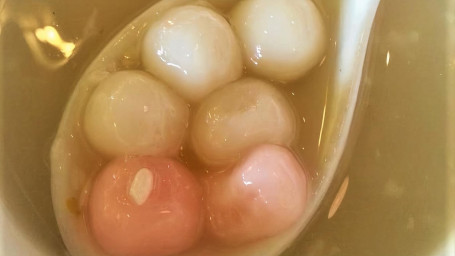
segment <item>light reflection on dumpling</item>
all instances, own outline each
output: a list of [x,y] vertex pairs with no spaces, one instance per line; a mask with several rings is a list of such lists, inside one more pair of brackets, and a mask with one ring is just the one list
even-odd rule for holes
[[243,68],[240,47],[228,22],[219,14],[207,7],[189,5],[172,9],[150,26],[144,37],[142,58],[145,69],[170,85],[183,97],[193,102],[198,101],[218,87],[238,79],[242,74]]
[[249,71],[262,76],[276,81],[289,82],[300,78],[314,66],[321,61],[325,48],[326,35],[322,18],[318,10],[311,0],[248,0],[239,2],[232,11],[230,20],[233,28],[242,43],[245,62]]
[[293,154],[286,148],[274,145],[267,144],[254,147],[234,168],[223,173],[213,175],[206,180],[207,228],[210,235],[223,244],[231,245],[238,245],[277,235],[297,222],[305,208],[307,188],[304,170]]
[[202,191],[198,182],[189,170],[179,162],[169,158],[140,157],[122,158],[114,160],[104,167],[97,177],[93,184],[88,205],[87,218],[94,237],[102,248],[110,255],[127,256],[162,256],[173,255],[188,249],[198,241],[201,233],[202,207]]
[[181,99],[165,85],[144,72],[140,71],[122,71],[111,74],[107,79],[103,80],[93,93],[87,105],[84,118],[84,129],[89,142],[99,151],[108,156],[135,155],[150,155],[159,156],[176,154],[184,138],[188,122],[189,110],[185,102]]
[[261,143],[271,143],[280,145],[289,146],[294,139],[296,127],[295,115],[286,98],[272,85],[264,81],[252,78],[246,78],[228,85],[208,96],[201,104],[192,121],[191,135],[191,142],[196,153],[202,161],[210,165],[221,165],[234,162],[242,154],[251,147]]

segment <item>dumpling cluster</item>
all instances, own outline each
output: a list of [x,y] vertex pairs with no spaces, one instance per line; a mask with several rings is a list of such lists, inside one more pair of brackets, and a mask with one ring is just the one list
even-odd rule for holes
[[[209,237],[208,241],[227,246],[236,246],[276,235],[290,227],[301,217],[306,205],[307,180],[303,166],[289,149],[295,138],[297,122],[292,106],[273,82],[291,82],[301,77],[320,61],[324,50],[324,26],[318,10],[310,0],[246,0],[237,4],[226,18],[208,5],[187,5],[171,8],[149,25],[140,43],[143,70],[125,70],[112,73],[97,86],[86,105],[83,120],[83,128],[89,144],[109,161],[92,181],[85,217],[87,226],[100,248],[109,255],[162,256],[178,254],[202,243],[201,236]],[[206,175],[198,175],[181,161],[178,153],[187,144],[201,162],[212,171]]]

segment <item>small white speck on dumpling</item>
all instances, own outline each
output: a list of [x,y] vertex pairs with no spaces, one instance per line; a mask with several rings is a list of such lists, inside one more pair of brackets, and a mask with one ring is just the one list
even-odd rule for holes
[[326,37],[324,25],[320,12],[311,0],[245,0],[235,6],[230,17],[231,24],[243,47],[244,60],[249,71],[269,79],[282,82],[289,82],[300,78],[313,67],[321,61],[326,45]]
[[177,153],[185,136],[189,115],[189,110],[185,102],[168,87],[145,72],[139,71],[121,71],[112,74],[100,83],[91,96],[87,105],[84,118],[84,129],[88,140],[96,150],[107,156],[136,155],[145,155],[162,156],[173,155]]
[[234,34],[227,20],[210,8],[199,6],[187,5],[169,10],[157,21],[150,25],[144,37],[142,53],[142,59],[145,69],[174,88],[176,92],[192,102],[197,102],[212,91],[221,86],[240,78],[243,71],[243,66],[240,47]]

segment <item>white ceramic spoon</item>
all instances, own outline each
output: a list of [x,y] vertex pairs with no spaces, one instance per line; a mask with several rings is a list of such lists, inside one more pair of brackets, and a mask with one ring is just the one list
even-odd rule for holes
[[[129,65],[137,65],[131,59],[139,60],[140,48],[136,42],[148,25],[166,10],[171,7],[193,2],[189,0],[167,0],[158,3],[143,13],[122,30],[103,50],[88,68],[76,87],[64,114],[51,153],[52,181],[51,181],[54,209],[61,233],[70,254],[74,256],[106,256],[98,248],[89,234],[80,209],[86,190],[87,182],[93,176],[103,163],[102,157],[91,150],[82,132],[80,120],[89,96],[97,84],[111,72]],[[339,26],[336,38],[338,50],[331,58],[335,58],[337,63],[333,70],[334,79],[329,89],[332,93],[327,111],[324,133],[324,144],[319,172],[323,174],[321,179],[313,188],[314,192],[304,215],[294,227],[281,235],[246,246],[230,249],[223,249],[207,246],[197,248],[193,251],[182,254],[184,256],[218,255],[223,256],[273,256],[281,254],[303,230],[314,215],[332,182],[340,164],[349,136],[359,95],[359,90],[369,38],[377,8],[380,0],[345,0],[340,3]]]

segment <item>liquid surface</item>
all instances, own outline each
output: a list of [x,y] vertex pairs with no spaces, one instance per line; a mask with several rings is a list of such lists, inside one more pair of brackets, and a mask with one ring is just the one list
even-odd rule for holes
[[[451,255],[444,248],[449,236],[454,213],[449,211],[449,201],[455,200],[448,175],[450,170],[446,163],[454,160],[446,152],[448,130],[447,103],[453,101],[453,93],[448,93],[454,82],[449,78],[453,71],[447,48],[448,32],[453,31],[446,19],[454,11],[447,6],[454,1],[405,0],[397,2],[384,0],[382,22],[376,33],[376,51],[370,60],[373,65],[366,81],[372,84],[370,101],[356,148],[349,166],[350,180],[345,199],[332,219],[328,220],[323,215],[286,255],[344,255],[349,256],[416,255],[420,256]],[[59,239],[50,203],[49,172],[45,160],[63,108],[80,74],[101,47],[105,45],[111,36],[150,2],[138,0],[133,2],[77,1],[65,3],[54,1],[24,5],[22,1],[7,1],[6,12],[13,17],[2,28],[0,45],[5,51],[1,51],[1,131],[3,138],[1,160],[2,170],[1,187],[3,204],[7,205],[11,223],[20,229],[10,237],[24,237],[26,245],[31,241],[38,245],[35,251],[44,251],[43,255],[62,255],[64,249]],[[86,39],[69,63],[55,71],[35,61],[22,32],[31,30],[18,26],[27,17],[37,20],[37,27],[59,25],[59,31],[65,40]],[[3,252],[13,255],[22,248],[10,242],[4,242]],[[310,105],[318,100],[309,98],[298,105]],[[306,147],[304,154],[311,156],[315,151],[308,152]],[[329,1],[318,1],[330,6]],[[26,70],[31,76],[23,76]]]

